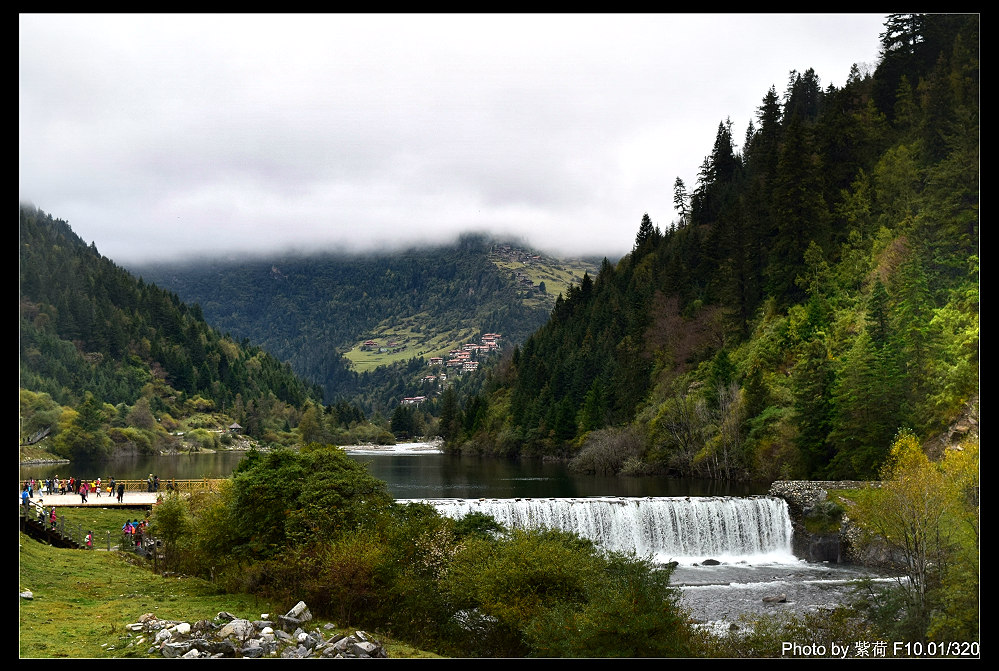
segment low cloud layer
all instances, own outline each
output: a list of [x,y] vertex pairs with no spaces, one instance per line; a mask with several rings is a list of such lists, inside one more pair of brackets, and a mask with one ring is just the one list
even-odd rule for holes
[[19,197],[60,218],[107,256],[121,263],[175,259],[193,255],[287,250],[364,250],[447,240],[469,230],[516,235],[545,250],[615,256],[629,250],[644,211],[663,228],[675,217],[672,200],[676,176],[693,190],[700,161],[710,152],[719,122],[730,116],[738,143],[770,85],[783,95],[790,70],[815,69],[823,85],[843,86],[852,63],[873,69],[884,15],[735,15],[21,15],[19,19]]

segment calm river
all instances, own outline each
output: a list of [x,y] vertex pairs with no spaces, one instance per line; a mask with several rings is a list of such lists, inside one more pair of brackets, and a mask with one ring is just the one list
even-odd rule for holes
[[[460,457],[441,454],[426,443],[407,443],[386,447],[344,447],[353,458],[366,465],[373,476],[386,482],[392,496],[402,499],[427,498],[490,498],[614,496],[636,497],[659,496],[746,496],[766,493],[770,483],[724,483],[708,480],[588,476],[571,474],[564,464],[529,461],[518,462],[474,457]],[[139,456],[107,462],[28,466],[20,466],[20,480],[73,477],[87,479],[146,479],[150,473],[162,480],[177,479],[225,478],[246,455],[240,452],[218,452],[213,454],[185,454],[165,456]]]

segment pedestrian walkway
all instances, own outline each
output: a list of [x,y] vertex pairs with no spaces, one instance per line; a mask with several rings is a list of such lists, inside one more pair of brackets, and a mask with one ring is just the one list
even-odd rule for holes
[[152,505],[156,503],[157,497],[164,493],[130,492],[126,491],[123,497],[123,501],[119,503],[116,496],[106,495],[98,497],[93,493],[88,494],[87,503],[82,503],[80,494],[37,494],[30,500],[34,503],[50,507],[70,506],[101,507],[109,508],[142,505]]

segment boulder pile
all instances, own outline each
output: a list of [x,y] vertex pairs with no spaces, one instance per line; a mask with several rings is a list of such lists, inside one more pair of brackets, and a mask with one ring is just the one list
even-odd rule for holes
[[151,639],[150,655],[158,653],[167,658],[257,658],[267,657],[294,658],[387,658],[383,645],[361,630],[352,635],[336,634],[334,625],[326,625],[327,635],[317,627],[310,631],[305,629],[312,616],[306,604],[300,601],[294,608],[272,621],[266,613],[258,620],[243,619],[222,611],[212,620],[201,620],[194,623],[162,620],[151,613],[141,616],[138,622],[125,626],[129,631],[147,636]]

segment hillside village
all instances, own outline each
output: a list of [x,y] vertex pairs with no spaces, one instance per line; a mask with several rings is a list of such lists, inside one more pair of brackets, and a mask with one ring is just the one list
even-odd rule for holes
[[[430,357],[427,365],[433,369],[432,373],[424,376],[421,380],[425,388],[429,387],[435,389],[443,386],[447,379],[449,371],[457,374],[476,371],[482,358],[500,350],[500,341],[503,335],[495,333],[487,333],[482,336],[479,343],[464,343],[460,348],[451,350],[446,357]],[[418,405],[427,399],[427,395],[402,398],[402,405]]]

